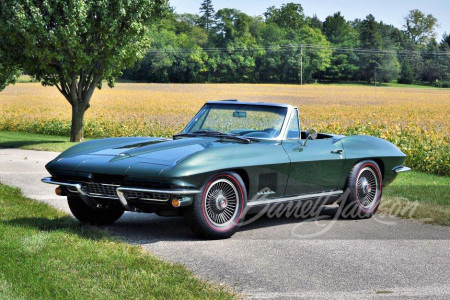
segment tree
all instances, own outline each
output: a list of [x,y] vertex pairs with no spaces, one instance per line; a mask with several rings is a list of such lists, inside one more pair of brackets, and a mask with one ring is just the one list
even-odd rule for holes
[[426,45],[430,40],[436,36],[435,28],[437,25],[438,20],[431,14],[426,15],[418,9],[415,9],[410,11],[408,15],[405,19],[406,23],[404,26],[408,35],[413,42],[417,45]]
[[[341,48],[356,48],[358,43],[358,33],[345,19],[338,11],[332,16],[328,16],[323,24],[323,32],[328,40],[335,46]],[[353,51],[344,51],[335,51],[331,59],[331,65],[325,71],[323,75],[324,79],[339,80],[350,80],[355,78],[355,74],[358,69],[357,62],[358,64],[358,59],[356,55]]]
[[387,52],[385,53],[384,53],[380,63],[379,64],[378,68],[376,70],[376,75],[375,80],[377,80],[381,83],[382,82],[390,82],[398,78],[399,70],[399,63],[396,54],[393,52]]
[[443,35],[441,44],[445,44],[446,43],[450,48],[450,34],[444,33]]
[[307,22],[310,27],[314,29],[317,29],[315,28],[322,30],[323,28],[323,22],[318,18],[316,14],[314,14],[313,17],[307,17]]
[[292,3],[282,4],[281,8],[277,8],[274,6],[268,8],[264,15],[266,19],[266,22],[270,23],[272,22],[284,29],[288,29],[295,30],[300,29],[305,23],[305,16],[301,4]]
[[414,74],[410,64],[408,58],[405,58],[403,61],[401,66],[400,77],[398,80],[398,83],[409,84],[413,83],[414,78]]
[[2,91],[6,86],[10,84],[14,84],[17,78],[20,74],[21,73],[17,65],[13,64],[9,64],[8,60],[4,58],[6,54],[0,53],[0,91]]
[[[360,39],[361,47],[365,49],[378,50],[382,49],[383,43],[379,25],[375,20],[374,16],[370,14],[363,20],[359,26],[360,34]],[[376,76],[377,68],[380,68],[383,57],[382,53],[376,52],[366,52],[361,54],[360,59],[360,68],[361,78],[369,82],[370,83]]]
[[144,36],[150,21],[168,9],[167,0],[109,0],[76,0],[68,1],[62,0],[40,1],[18,0],[3,0],[0,4],[0,53],[9,53],[8,58],[9,63],[23,70],[46,86],[56,86],[72,107],[71,141],[83,141],[83,120],[85,112],[90,106],[90,100],[96,88],[101,88],[103,79],[112,87],[116,78],[121,75],[121,70],[131,65],[144,54],[149,42]]
[[215,12],[215,11],[212,4],[212,0],[204,0],[200,8],[200,13],[202,14],[199,20],[199,25],[207,30],[208,34],[215,22],[214,18]]

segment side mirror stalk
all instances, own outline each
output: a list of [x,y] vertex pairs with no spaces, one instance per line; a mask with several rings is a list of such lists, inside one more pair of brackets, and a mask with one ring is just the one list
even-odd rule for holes
[[318,133],[315,129],[311,128],[306,131],[307,136],[305,140],[302,144],[302,147],[306,146],[307,141],[309,140],[313,140],[317,139]]

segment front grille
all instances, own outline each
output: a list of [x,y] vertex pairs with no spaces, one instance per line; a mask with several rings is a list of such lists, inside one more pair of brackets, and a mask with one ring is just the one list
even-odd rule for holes
[[85,191],[89,196],[102,197],[118,198],[116,191],[118,185],[105,184],[97,183],[87,183],[84,189]]
[[161,202],[165,201],[169,201],[170,195],[161,193],[154,193],[130,191],[126,191],[125,190],[124,195],[128,202],[129,201],[136,200],[157,201]]

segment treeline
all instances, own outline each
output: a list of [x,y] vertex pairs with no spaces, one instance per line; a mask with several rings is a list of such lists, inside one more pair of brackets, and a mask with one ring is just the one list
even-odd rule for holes
[[149,32],[151,43],[150,48],[144,59],[133,68],[124,71],[124,78],[138,81],[184,83],[213,82],[258,82],[291,83],[319,81],[344,81],[389,82],[394,80],[408,84],[418,81],[448,87],[450,80],[450,36],[445,34],[441,41],[437,42],[435,31],[437,20],[431,15],[426,15],[418,10],[411,10],[405,20],[404,30],[376,21],[375,16],[369,15],[364,19],[347,20],[338,12],[322,21],[315,16],[311,17],[305,16],[301,4],[289,3],[278,7],[269,7],[264,15],[254,17],[234,9],[221,9],[215,13],[211,0],[205,0],[201,5],[200,14],[177,14],[172,11],[167,14],[164,19],[151,25]]

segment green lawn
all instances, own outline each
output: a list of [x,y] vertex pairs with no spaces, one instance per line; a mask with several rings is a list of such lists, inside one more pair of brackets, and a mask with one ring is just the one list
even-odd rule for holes
[[412,171],[410,172],[400,174],[391,185],[384,189],[383,194],[384,196],[389,197],[399,196],[404,197],[412,201],[418,201],[426,203],[446,206],[450,206],[450,177],[440,176]]
[[112,238],[98,229],[81,225],[69,216],[45,204],[25,198],[18,189],[6,186],[0,184],[0,299],[194,299],[233,299],[234,295],[220,287],[208,284],[195,277],[182,266],[164,262],[152,256],[138,247],[129,245]]
[[[438,176],[415,171],[405,173],[400,174],[392,184],[384,189],[383,194],[383,200],[380,208],[380,212],[397,215],[395,216],[406,218],[420,219],[427,223],[437,224],[450,226],[450,177]],[[416,206],[416,209],[411,209]]]
[[69,137],[55,136],[56,135],[35,134],[22,132],[18,132],[0,131],[0,148],[17,148],[35,150],[48,151],[52,151],[61,152],[72,146],[77,144],[69,142]]

